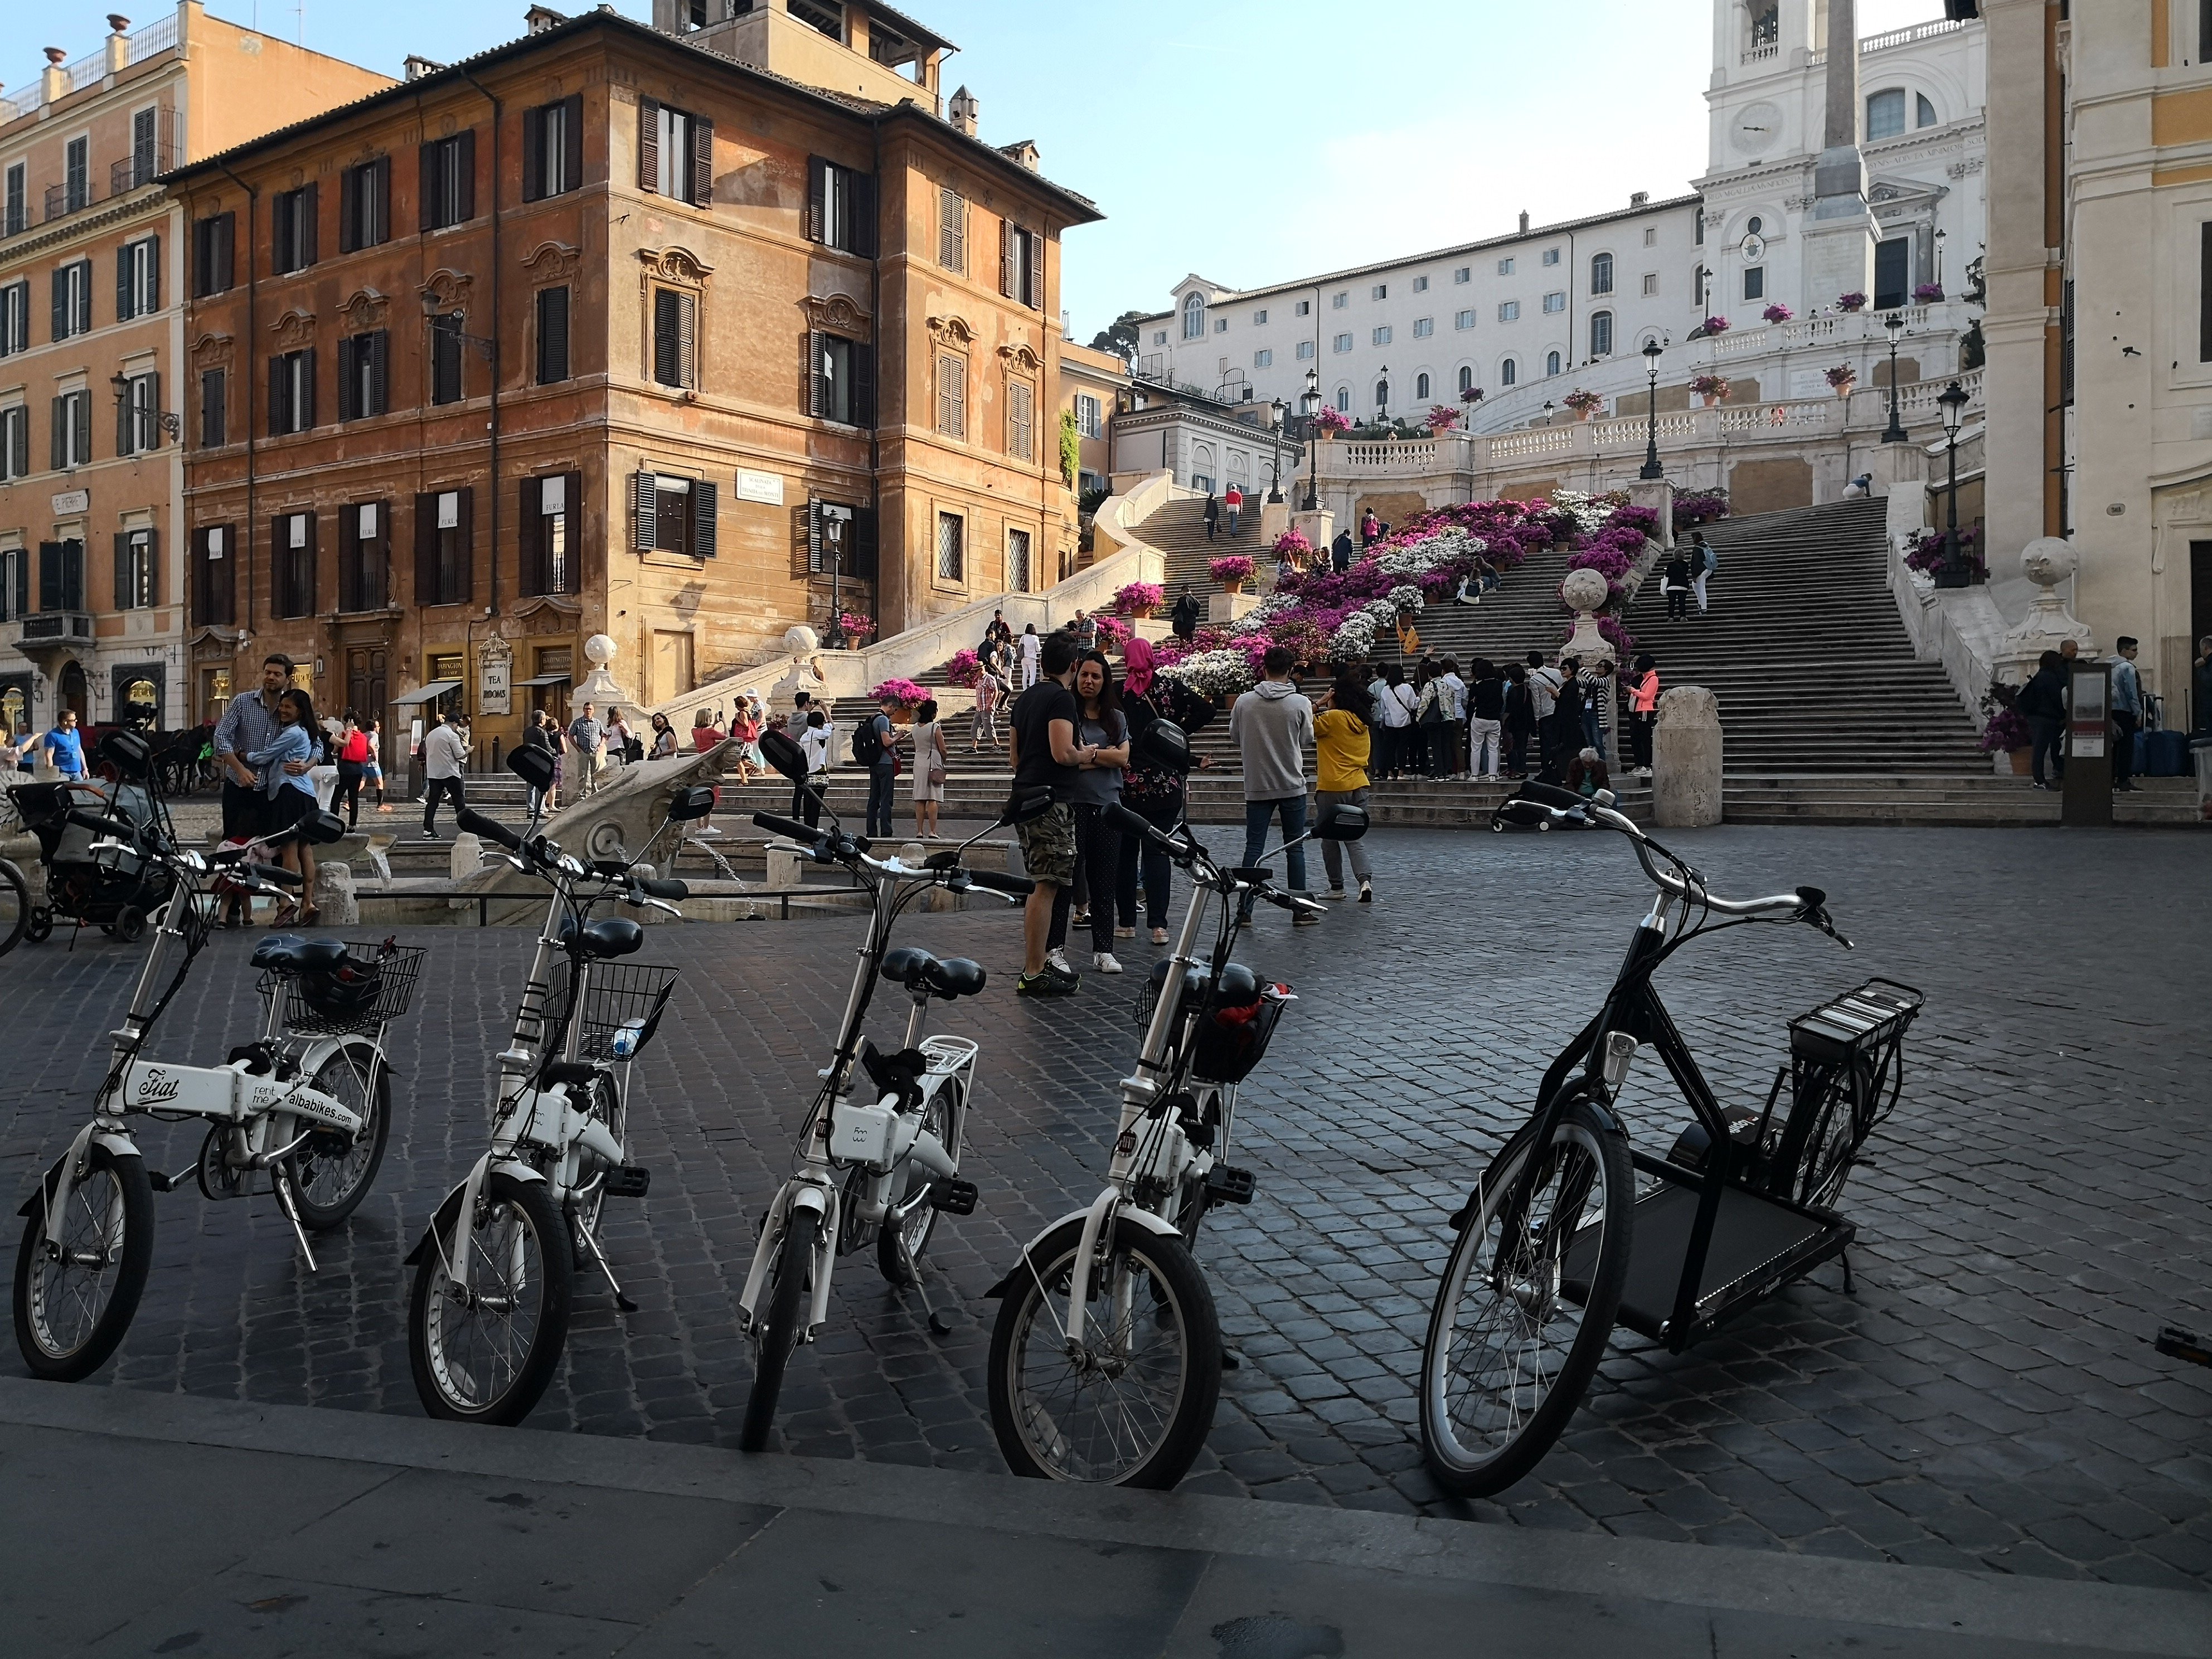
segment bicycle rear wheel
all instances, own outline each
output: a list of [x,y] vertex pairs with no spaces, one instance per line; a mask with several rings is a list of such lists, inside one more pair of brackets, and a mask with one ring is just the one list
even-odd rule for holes
[[[331,1055],[317,1071],[309,1086],[331,1097],[362,1117],[362,1130],[350,1138],[337,1131],[317,1130],[284,1162],[304,1224],[314,1231],[326,1231],[342,1223],[361,1203],[380,1169],[391,1128],[391,1073],[379,1052],[365,1047],[343,1049]],[[295,1118],[287,1133],[297,1133],[301,1124]]]
[[27,883],[19,868],[9,860],[0,860],[0,956],[4,956],[26,937],[32,910]]
[[1624,1139],[1588,1100],[1570,1104],[1540,1163],[1526,1206],[1517,1198],[1528,1158],[1539,1152],[1532,1139],[1511,1149],[1487,1171],[1445,1268],[1425,1346],[1419,1407],[1424,1449],[1431,1472],[1440,1486],[1462,1497],[1488,1496],[1511,1486],[1534,1468],[1577,1408],[1609,1340],[1630,1255],[1634,1197],[1632,1169]]

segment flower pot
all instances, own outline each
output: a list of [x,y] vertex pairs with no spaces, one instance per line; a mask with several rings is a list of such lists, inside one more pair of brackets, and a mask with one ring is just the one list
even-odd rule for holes
[[2033,747],[2022,747],[2008,750],[2008,755],[2014,775],[2032,775]]
[[1219,585],[1224,592],[1230,594],[1241,594],[1244,586],[1244,579],[1221,580]]
[[1130,607],[1127,614],[1138,620],[1148,619],[1154,616],[1157,607],[1151,605],[1141,605]]
[[1577,409],[1573,411],[1577,422],[1586,422],[1591,419],[1595,410],[1589,409]]

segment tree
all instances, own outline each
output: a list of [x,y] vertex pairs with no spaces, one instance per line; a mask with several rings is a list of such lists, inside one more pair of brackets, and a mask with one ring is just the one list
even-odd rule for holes
[[1121,313],[1109,328],[1100,331],[1091,343],[1091,348],[1116,356],[1126,363],[1133,363],[1137,356],[1140,336],[1136,324],[1146,313],[1131,311]]

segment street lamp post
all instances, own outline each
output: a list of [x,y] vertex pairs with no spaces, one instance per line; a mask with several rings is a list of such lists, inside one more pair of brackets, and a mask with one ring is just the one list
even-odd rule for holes
[[1936,576],[1936,586],[1943,589],[1968,586],[1970,575],[1961,556],[1959,536],[1956,448],[1964,411],[1970,398],[1957,380],[1952,381],[1938,399],[1947,440],[1948,473],[1944,560]]
[[1322,404],[1316,368],[1310,368],[1306,373],[1306,386],[1300,398],[1300,410],[1307,423],[1305,439],[1309,453],[1309,482],[1302,510],[1310,513],[1318,511],[1316,469],[1318,445],[1315,423]]
[[1387,425],[1389,418],[1387,413],[1389,386],[1388,365],[1382,365],[1377,381],[1378,400],[1377,424]]
[[1656,445],[1656,384],[1659,362],[1665,349],[1656,337],[1649,340],[1641,351],[1647,363],[1650,399],[1648,419],[1647,455],[1639,474],[1640,479],[1649,481],[1663,480],[1664,475]]
[[1285,404],[1279,398],[1272,401],[1270,429],[1271,447],[1271,486],[1267,499],[1269,504],[1280,504],[1283,499],[1279,486],[1280,462],[1280,438],[1287,410]]
[[1909,435],[1901,421],[1899,384],[1899,344],[1905,327],[1901,310],[1892,310],[1884,325],[1889,334],[1890,382],[1889,420],[1881,440],[1884,444],[1909,442]]
[[1544,422],[1548,428],[1552,424],[1556,405],[1553,401],[1547,399],[1543,405]]

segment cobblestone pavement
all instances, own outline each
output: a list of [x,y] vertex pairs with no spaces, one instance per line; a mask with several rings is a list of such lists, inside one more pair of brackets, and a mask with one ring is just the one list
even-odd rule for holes
[[[1648,890],[1613,838],[1376,832],[1378,902],[1296,933],[1272,910],[1241,954],[1301,994],[1244,1097],[1237,1159],[1259,1175],[1256,1201],[1210,1219],[1201,1253],[1243,1367],[1227,1376],[1218,1422],[1190,1486],[1206,1492],[1935,1565],[2202,1588],[2212,1578],[2212,1375],[2159,1358],[2148,1340],[2167,1320],[2212,1331],[2207,1273],[2212,895],[2201,842],[2176,834],[1741,829],[1678,836],[1724,893],[1823,884],[1856,956],[1802,929],[1740,930],[1692,948],[1662,975],[1662,989],[1725,1101],[1763,1101],[1790,1016],[1875,972],[1926,988],[1903,1105],[1875,1138],[1842,1204],[1860,1227],[1851,1296],[1832,1266],[1680,1357],[1621,1333],[1584,1409],[1534,1476],[1492,1504],[1443,1500],[1420,1468],[1412,1382],[1452,1208],[1517,1115],[1551,1051],[1595,1006]],[[636,1127],[654,1194],[614,1213],[611,1255],[641,1311],[619,1316],[602,1282],[581,1285],[569,1356],[534,1425],[733,1445],[751,1370],[732,1317],[763,1203],[774,1190],[842,996],[856,926],[842,921],[657,929],[645,957],[687,968],[673,1017],[642,1064]],[[529,946],[521,932],[422,931],[433,952],[422,996],[399,1035],[400,1111],[379,1185],[307,1274],[274,1206],[162,1199],[153,1279],[134,1330],[103,1379],[121,1386],[412,1414],[399,1256],[483,1142],[484,1089]],[[939,1340],[858,1255],[843,1262],[829,1326],[786,1384],[781,1443],[798,1452],[995,1470],[983,1380],[992,1284],[1029,1236],[1096,1191],[1141,977],[1090,978],[1077,999],[1034,1005],[1012,996],[1018,920],[984,911],[915,918],[901,938],[991,964],[991,988],[935,1023],[985,1042],[967,1169],[983,1194],[977,1214],[940,1225],[932,1253],[971,1316]],[[0,963],[0,1192],[24,1193],[81,1119],[137,955],[100,940],[22,948]],[[254,1024],[245,936],[221,936],[167,1020],[173,1057],[214,1060]],[[1687,1112],[1646,1068],[1626,1102],[1637,1144],[1662,1150]],[[198,1137],[155,1127],[144,1143],[161,1168],[184,1167]]]

